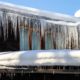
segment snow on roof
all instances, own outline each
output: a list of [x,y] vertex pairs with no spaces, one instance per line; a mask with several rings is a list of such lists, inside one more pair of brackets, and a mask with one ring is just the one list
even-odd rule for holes
[[80,50],[34,50],[30,51],[22,51],[8,52],[2,53],[4,52],[0,53],[0,65],[7,66],[53,66],[57,65],[57,66],[61,65],[62,66],[80,66]]
[[72,16],[62,14],[58,13],[50,12],[37,9],[33,8],[26,7],[12,4],[10,3],[0,2],[0,9],[5,9],[17,12],[26,14],[30,14],[38,16],[41,16],[55,20],[69,21],[72,22],[79,22],[80,20],[80,19]]
[[[80,25],[80,22],[76,22],[76,23],[69,22],[57,21],[56,21],[47,20],[45,21],[53,24],[66,25],[71,26],[75,26]],[[44,20],[43,19],[43,21],[44,21]]]

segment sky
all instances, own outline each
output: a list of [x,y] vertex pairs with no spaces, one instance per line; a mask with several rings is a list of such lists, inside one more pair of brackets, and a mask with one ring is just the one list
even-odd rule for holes
[[6,2],[15,4],[25,6],[39,9],[44,10],[51,11],[52,12],[56,12],[64,14],[72,15],[73,16],[76,11],[80,9],[80,0],[0,0],[2,2]]

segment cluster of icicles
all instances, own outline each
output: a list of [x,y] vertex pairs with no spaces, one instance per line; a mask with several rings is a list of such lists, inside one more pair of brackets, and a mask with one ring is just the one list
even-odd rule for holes
[[[30,24],[33,24],[32,21],[33,23],[36,19],[30,19],[29,17],[25,17],[25,16],[14,13],[9,13],[4,11],[0,11],[0,36],[5,36],[4,37],[4,39],[5,41],[8,37],[8,33],[9,31],[13,31],[15,38],[17,37],[17,30],[18,28],[20,32],[20,28],[24,28],[27,29],[25,28],[30,27]],[[8,29],[11,28],[11,30]],[[36,25],[38,26],[37,23]],[[37,21],[38,23],[38,20]],[[2,34],[3,34],[4,35],[2,35]],[[33,20],[34,20],[34,21],[33,21]]]
[[[79,25],[71,25],[67,24],[70,22],[66,22],[66,24],[64,24],[65,22],[60,23],[59,21],[52,21],[43,19],[39,19],[33,16],[34,17],[30,17],[23,15],[22,15],[18,13],[14,13],[2,11],[0,11],[0,39],[3,35],[5,41],[6,39],[7,41],[9,31],[12,31],[14,34],[15,38],[17,38],[17,32],[18,34],[17,30],[19,30],[19,33],[21,28],[28,29],[30,28],[28,27],[32,27],[37,30],[38,28],[41,32],[41,37],[42,35],[45,39],[45,42],[50,42],[49,45],[52,46],[53,49],[80,49],[80,29]],[[11,30],[8,29],[10,28]],[[50,38],[51,38],[51,40],[49,39]],[[49,36],[49,38],[48,37]]]

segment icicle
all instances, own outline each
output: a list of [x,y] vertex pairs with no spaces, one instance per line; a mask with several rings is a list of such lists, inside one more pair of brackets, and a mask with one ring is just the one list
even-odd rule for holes
[[77,26],[78,32],[78,47],[80,50],[80,25]]
[[[19,26],[20,30],[20,43],[21,47],[20,45],[20,50],[25,50],[29,49],[29,38],[28,40],[29,36],[28,38],[29,34],[28,36],[29,32],[29,18],[22,16],[20,16],[20,28]],[[31,25],[30,24],[30,26],[31,26]]]
[[4,10],[2,13],[1,19],[2,17],[2,26],[3,30],[4,40],[6,40],[6,12]]
[[78,36],[77,27],[75,26],[67,26],[68,31],[67,34],[68,39],[67,37],[68,40],[68,42],[67,45],[68,43],[68,48],[71,49],[78,49]]
[[8,17],[9,15],[12,23],[12,26],[11,26],[13,30],[15,38],[16,40],[17,36],[17,16],[19,16],[15,13],[8,13]]
[[45,32],[45,49],[53,49],[53,46],[52,37],[51,30],[52,32],[51,27],[51,23],[46,23],[46,28],[44,32]]
[[2,35],[2,11],[0,11],[0,38]]
[[56,49],[56,38],[55,40],[56,37],[55,32],[56,34],[55,30],[56,32],[55,28],[55,24],[51,24],[51,37],[53,49]]
[[2,18],[1,16],[2,23],[2,25],[4,38],[5,41],[8,37],[8,20],[7,11],[3,10],[5,11],[2,11]]
[[42,20],[41,21],[41,36],[44,37],[44,30],[46,26],[46,21]]
[[40,20],[35,18],[33,19],[31,19],[31,23],[32,31],[32,48],[33,50],[36,49],[34,50],[38,49],[36,50],[40,49],[40,26],[41,28],[40,24]]
[[19,33],[20,33],[20,16],[18,14],[17,20],[17,24]]
[[27,17],[25,17],[24,25],[26,30],[28,30],[28,29],[29,23],[28,25],[29,18]]

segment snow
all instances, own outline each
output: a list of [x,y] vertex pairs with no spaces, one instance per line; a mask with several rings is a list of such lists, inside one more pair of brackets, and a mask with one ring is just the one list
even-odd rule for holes
[[[76,34],[74,36],[78,33],[77,30],[77,27],[80,26],[80,19],[78,18],[77,18],[70,16],[62,14],[49,12],[47,11],[40,10],[32,8],[20,6],[14,5],[13,4],[0,2],[0,37],[1,37],[3,36],[5,41],[6,39],[7,41],[9,30],[8,31],[9,27],[8,25],[10,21],[12,25],[11,28],[12,30],[10,31],[14,31],[13,32],[16,40],[17,36],[17,30],[18,28],[20,33],[20,29],[22,26],[26,26],[26,25],[30,26],[32,21],[34,27],[34,25],[38,27],[39,27],[40,24],[41,26],[41,35],[44,36],[44,28],[47,27],[45,26],[50,27],[50,25],[52,25],[51,27],[54,27],[55,24],[55,28],[57,23],[57,26],[61,26],[59,25],[65,26],[66,32],[68,28],[68,32],[69,30],[72,34]],[[70,31],[73,29],[68,27],[73,26],[74,32]],[[33,16],[31,17],[28,15],[26,14],[29,14]],[[36,17],[35,16],[35,15],[39,17],[38,18]],[[45,19],[43,18],[46,17]],[[64,33],[63,29],[62,30]],[[70,36],[71,38],[71,33]],[[74,28],[75,26],[76,28]]]
[[55,13],[46,11],[33,8],[21,6],[8,3],[2,2],[0,2],[0,9],[6,9],[17,12],[27,14],[31,14],[39,16],[48,17],[46,18],[56,19],[54,20],[58,19],[56,20],[68,21],[75,22],[80,21],[80,19],[76,18],[72,16],[62,14],[58,13],[53,12]]
[[80,17],[80,9],[76,11],[74,15],[76,17]]
[[80,25],[80,22],[76,22],[76,23],[71,22],[59,21],[55,21],[47,20],[43,20],[46,22],[54,24],[64,25],[65,27],[65,25],[68,26],[76,26]]
[[0,65],[7,66],[25,66],[23,65],[28,66],[52,66],[56,65],[71,66],[80,66],[80,50],[32,50],[30,51],[22,51],[8,52],[4,52],[0,53]]
[[[64,44],[66,45],[69,40],[69,43],[68,48],[71,49],[71,38],[73,38],[74,42],[73,41],[73,46],[75,49],[79,49],[80,48],[78,42],[79,42],[78,38],[80,35],[77,34],[80,32],[78,24],[79,26],[80,24],[80,19],[78,18],[67,15],[45,11],[32,8],[31,8],[20,6],[15,5],[7,3],[0,2],[0,25],[1,25],[3,26],[1,27],[0,28],[1,28],[3,28],[3,31],[1,31],[1,29],[0,30],[0,37],[2,32],[3,34],[4,38],[4,40],[7,39],[8,35],[8,29],[9,27],[7,26],[9,22],[9,16],[10,18],[10,22],[11,20],[12,24],[11,28],[13,29],[15,37],[17,37],[17,22],[18,20],[18,27],[19,27],[18,29],[20,29],[20,26],[24,26],[20,24],[24,21],[24,24],[30,26],[30,22],[32,19],[27,16],[25,17],[25,21],[22,19],[24,19],[24,15],[19,14],[19,13],[26,14],[36,15],[42,17],[44,18],[41,19],[42,18],[38,19],[34,18],[34,22],[35,20],[39,20],[34,23],[38,26],[40,23],[41,27],[41,33],[43,37],[44,33],[44,29],[45,27],[50,28],[48,27],[53,27],[55,31],[55,28],[58,28],[58,30],[62,30],[60,31],[64,33],[64,35],[60,34],[56,35],[58,37],[58,39],[56,38],[55,40],[58,46],[57,49],[60,45],[62,47],[60,48],[65,48],[66,46],[65,47],[63,46]],[[6,52],[0,52],[0,65],[9,66],[17,66],[15,65],[21,66],[25,66],[23,65],[27,66],[31,65],[31,66],[48,65],[52,65],[50,66],[57,65],[62,65],[79,66],[80,64],[80,50],[33,50],[29,51],[22,51]],[[3,14],[2,9],[4,9],[8,11],[7,13]],[[45,18],[43,17],[49,18],[48,20],[44,19]],[[61,39],[63,42],[63,43],[60,42]],[[62,26],[61,28],[60,26],[61,24]],[[58,36],[62,36],[61,38]],[[64,43],[64,40],[65,41],[67,42]],[[56,30],[55,33],[56,34]],[[59,43],[58,41],[59,39]],[[10,12],[11,11],[13,12]],[[56,21],[57,20],[59,21]],[[2,24],[1,23],[2,21]],[[59,29],[58,27],[59,26]],[[72,26],[74,27],[71,27]]]

